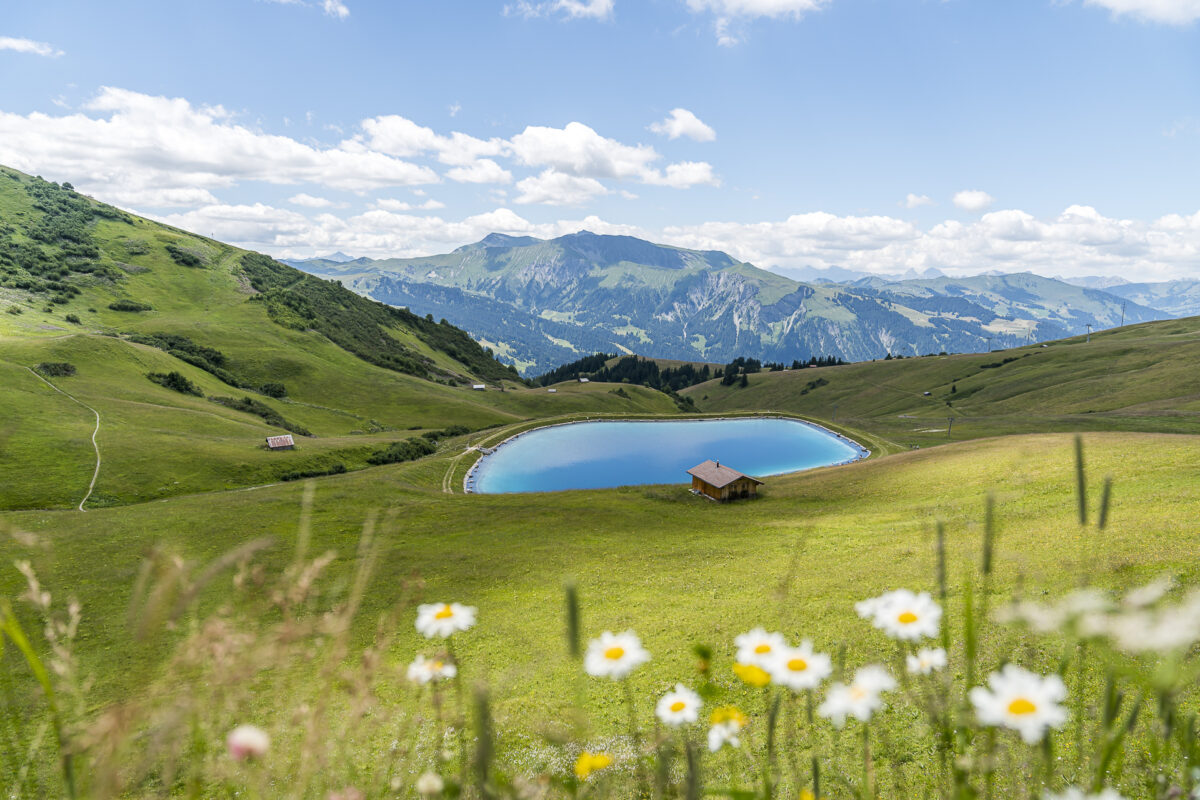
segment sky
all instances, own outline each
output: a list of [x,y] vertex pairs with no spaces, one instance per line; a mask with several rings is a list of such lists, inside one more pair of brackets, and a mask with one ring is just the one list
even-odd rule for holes
[[1200,0],[170,0],[0,0],[0,163],[59,182],[139,214],[281,258],[342,253],[396,258],[445,252],[494,232],[551,237],[583,229],[725,252],[768,269],[841,268],[886,275],[934,268],[953,275],[998,271],[1147,280],[1200,278]]

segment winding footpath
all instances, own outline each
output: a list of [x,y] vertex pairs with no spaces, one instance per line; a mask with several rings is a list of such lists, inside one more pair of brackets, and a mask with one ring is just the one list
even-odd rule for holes
[[78,511],[86,512],[84,505],[92,494],[97,481],[101,465],[101,456],[96,439],[100,426],[100,415],[96,410],[56,386],[31,368],[25,367],[28,371],[51,388],[94,414],[96,419],[96,425],[91,438],[96,455],[96,466],[86,494],[78,505]]

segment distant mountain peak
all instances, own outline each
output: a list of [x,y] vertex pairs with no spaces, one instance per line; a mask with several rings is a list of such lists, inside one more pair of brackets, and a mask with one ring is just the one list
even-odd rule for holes
[[351,256],[341,251],[337,251],[329,255],[321,257],[324,260],[336,263],[347,263],[356,260],[358,257]]

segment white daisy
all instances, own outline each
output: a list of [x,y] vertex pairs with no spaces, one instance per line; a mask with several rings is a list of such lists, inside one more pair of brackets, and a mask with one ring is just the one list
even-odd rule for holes
[[1052,793],[1048,791],[1043,795],[1043,800],[1125,800],[1121,794],[1115,790],[1111,789],[1104,789],[1100,792],[1095,794],[1087,793],[1083,790],[1076,787],[1070,787],[1060,793]]
[[1064,724],[1068,715],[1066,709],[1059,704],[1067,698],[1066,686],[1058,675],[1043,677],[1012,664],[1008,664],[999,672],[992,673],[988,680],[989,688],[975,687],[970,690],[969,697],[975,708],[978,721],[983,725],[1005,727],[1018,731],[1026,744],[1034,744],[1040,741],[1048,728],[1057,728]]
[[418,632],[427,638],[451,636],[455,632],[468,630],[474,625],[477,611],[476,607],[466,606],[456,603],[434,603],[419,605],[415,626]]
[[915,655],[909,654],[907,658],[907,669],[910,674],[917,674],[926,675],[944,668],[947,664],[947,655],[945,650],[941,648],[921,648]]
[[716,752],[726,745],[736,748],[740,746],[740,732],[748,721],[747,716],[734,706],[718,707],[711,716],[711,726],[708,733],[708,747],[711,752]]
[[407,677],[409,681],[422,685],[444,679],[452,678],[458,673],[455,664],[438,659],[427,659],[422,655],[417,655],[407,670]]
[[858,669],[850,685],[837,683],[830,687],[824,700],[818,708],[818,714],[831,720],[835,727],[841,728],[845,723],[847,716],[852,716],[863,722],[869,721],[874,712],[883,707],[881,692],[894,690],[897,682],[884,667],[877,665],[868,665]]
[[617,635],[607,631],[603,632],[599,638],[591,640],[584,658],[584,668],[588,674],[599,677],[610,677],[614,680],[624,678],[637,666],[650,660],[650,654],[642,646],[639,638],[631,630]]
[[774,650],[767,662],[767,670],[775,683],[797,691],[814,689],[832,673],[831,657],[827,654],[813,652],[812,643],[808,640],[803,640],[798,647],[782,647]]
[[736,659],[737,663],[750,664],[765,669],[772,653],[779,649],[787,646],[785,638],[778,632],[770,633],[759,627],[735,638],[735,644],[738,648]]
[[677,683],[674,689],[661,697],[656,706],[656,714],[663,723],[672,726],[677,726],[687,723],[695,722],[698,718],[698,713],[702,703],[701,699],[697,693],[682,685]]
[[893,638],[905,641],[916,641],[924,637],[937,637],[942,610],[926,591],[918,594],[906,589],[898,589],[856,604],[856,610],[861,616],[870,620],[872,624]]

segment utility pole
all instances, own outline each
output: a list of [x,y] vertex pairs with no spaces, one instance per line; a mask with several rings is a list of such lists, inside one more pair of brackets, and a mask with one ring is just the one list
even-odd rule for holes
[[1126,303],[1124,300],[1122,304],[1121,321],[1121,328],[1124,324],[1125,313],[1126,307]]
[[1092,328],[1092,326],[1089,322],[1089,324],[1086,324],[1087,330],[1087,335],[1086,342],[1090,344],[1090,336]]
[[986,336],[988,337],[983,337],[987,343],[987,352],[990,352],[991,350],[990,344],[994,337],[990,336]]
[[948,421],[948,425],[947,434],[948,438],[950,437],[954,420],[954,418],[949,416]]

